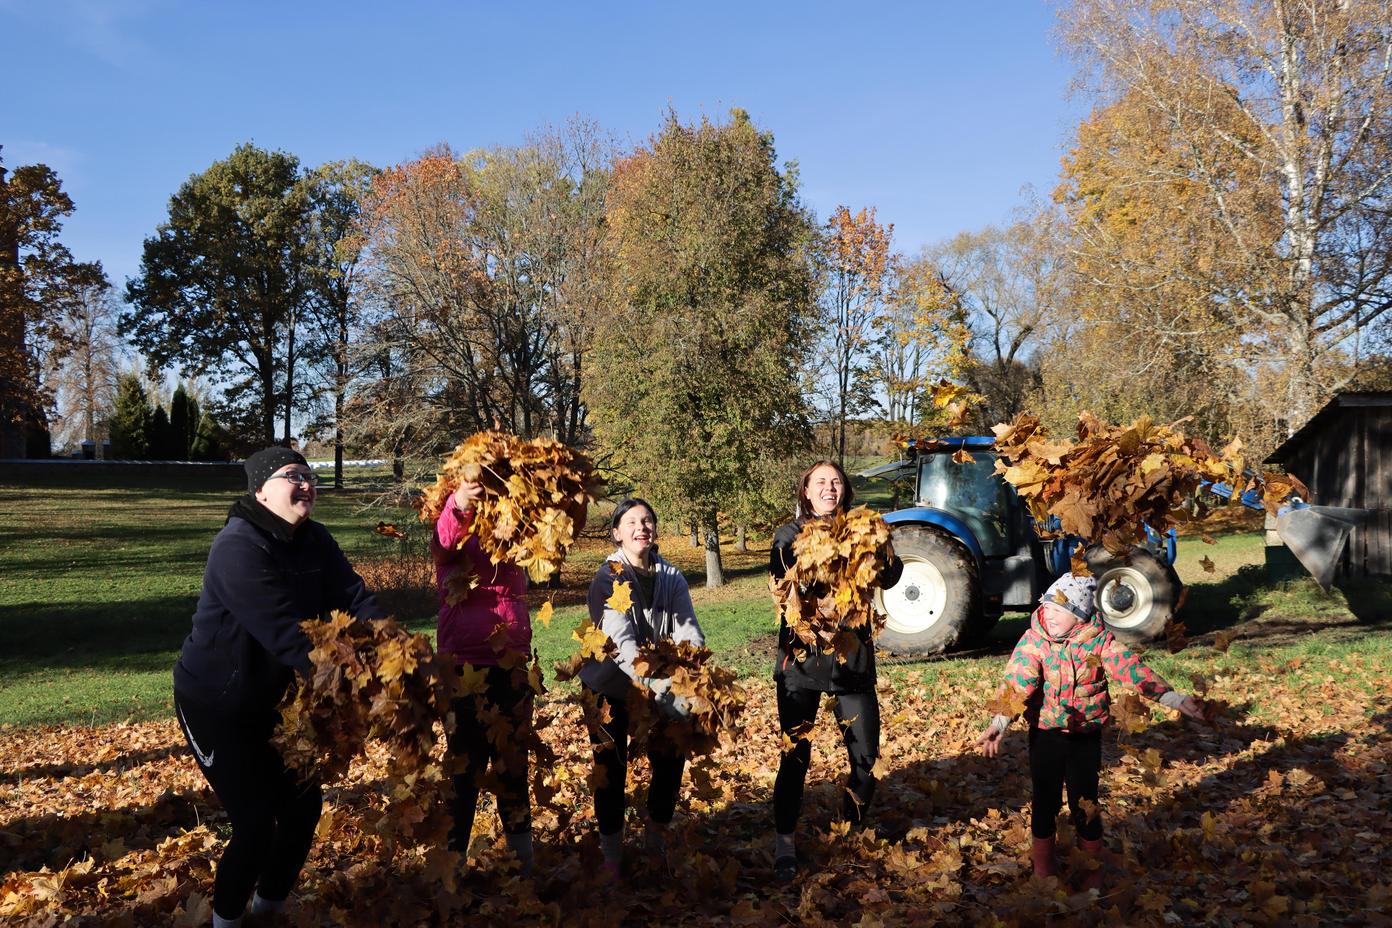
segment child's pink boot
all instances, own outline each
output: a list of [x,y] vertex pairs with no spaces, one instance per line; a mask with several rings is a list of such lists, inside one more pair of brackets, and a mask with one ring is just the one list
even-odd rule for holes
[[1058,865],[1056,857],[1056,835],[1046,838],[1034,838],[1032,848],[1033,876],[1044,878],[1058,875]]
[[1103,855],[1104,843],[1103,839],[1089,840],[1079,838],[1078,846],[1095,866],[1087,871],[1079,883],[1079,888],[1083,891],[1095,889],[1100,891],[1103,884]]

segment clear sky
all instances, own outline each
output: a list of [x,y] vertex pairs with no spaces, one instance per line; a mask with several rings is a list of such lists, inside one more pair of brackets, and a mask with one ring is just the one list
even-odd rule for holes
[[529,131],[579,114],[597,121],[624,143],[640,143],[655,130],[669,104],[685,119],[741,107],[775,136],[780,158],[799,162],[805,201],[824,219],[838,204],[878,207],[880,220],[896,224],[896,246],[909,253],[930,242],[1007,218],[1027,184],[1046,194],[1054,185],[1061,153],[1086,103],[1067,94],[1071,68],[1055,51],[1050,7],[1042,0],[875,3],[770,2],[636,3],[312,2],[308,0],[0,0],[0,54],[7,80],[0,102],[0,143],[7,168],[42,160],[58,171],[77,206],[63,237],[79,260],[101,259],[117,286],[138,269],[142,239],[153,233],[178,185],[245,141],[293,153],[308,165],[355,156],[382,166],[410,158],[438,142],[459,150],[520,143]]

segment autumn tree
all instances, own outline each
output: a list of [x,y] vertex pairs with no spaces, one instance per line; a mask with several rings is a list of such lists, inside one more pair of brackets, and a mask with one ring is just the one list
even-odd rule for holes
[[[1061,36],[1105,102],[1081,130],[1061,190],[1086,269],[1076,280],[1133,311],[1115,324],[1180,353],[1201,332],[1236,336],[1238,349],[1220,360],[1238,368],[1266,366],[1272,413],[1293,429],[1309,418],[1324,396],[1347,380],[1348,366],[1333,362],[1392,305],[1392,15],[1380,0],[1318,0],[1296,5],[1283,0],[1073,0],[1060,8]],[[1156,306],[1149,288],[1169,279],[1181,284],[1177,314]]]
[[[608,210],[617,284],[598,319],[584,392],[598,437],[664,513],[695,515],[704,533],[708,586],[723,584],[718,535],[720,512],[755,493],[767,470],[758,464],[773,454],[787,470],[808,446],[810,435],[797,381],[801,356],[814,349],[808,328],[816,316],[810,250],[816,230],[798,200],[796,172],[777,165],[772,135],[758,130],[744,111],[734,110],[728,122],[683,124],[673,112],[650,142],[615,168]],[[787,507],[790,490],[782,487],[782,506]]]
[[123,330],[156,368],[178,367],[216,372],[224,388],[224,407],[245,411],[251,433],[240,437],[249,443],[273,443],[278,413],[283,421],[283,440],[290,437],[300,369],[305,349],[303,329],[312,260],[308,250],[311,196],[294,155],[267,151],[248,143],[185,182],[170,200],[168,218],[145,243],[139,274],[127,286],[128,311],[123,314]]
[[876,318],[872,360],[873,379],[885,398],[885,424],[895,433],[912,433],[929,423],[933,416],[929,385],[943,378],[961,378],[971,332],[961,300],[948,284],[932,256],[926,251],[915,258],[895,260],[895,271],[883,312]]
[[523,436],[547,433],[572,444],[585,436],[586,412],[579,395],[593,309],[602,292],[607,255],[602,248],[605,193],[609,160],[607,143],[585,123],[541,134],[523,146],[472,153],[462,157],[443,147],[375,177],[365,211],[375,308],[370,325],[371,376],[406,378],[397,384],[372,383],[364,398],[376,398],[375,412],[363,418],[376,438],[407,454],[433,454],[430,442],[491,427],[494,422]]
[[122,366],[127,360],[128,352],[117,331],[120,309],[109,287],[105,283],[84,288],[78,302],[67,311],[60,323],[68,349],[58,362],[48,381],[54,392],[58,416],[55,425],[55,438],[61,446],[75,446],[88,439],[100,445],[115,404],[117,384]]
[[0,458],[29,456],[30,451],[46,454],[48,410],[53,398],[44,378],[68,351],[70,330],[62,325],[66,315],[80,306],[84,292],[107,283],[100,264],[77,262],[60,239],[64,218],[72,214],[74,206],[54,171],[42,164],[22,166],[9,173],[0,160]]
[[822,273],[823,342],[817,355],[821,363],[823,417],[830,427],[832,452],[843,466],[846,454],[848,418],[874,410],[877,404],[871,379],[876,322],[883,309],[886,287],[891,273],[890,248],[893,226],[877,223],[875,210],[863,208],[854,214],[845,206],[838,206],[825,226],[819,257]]

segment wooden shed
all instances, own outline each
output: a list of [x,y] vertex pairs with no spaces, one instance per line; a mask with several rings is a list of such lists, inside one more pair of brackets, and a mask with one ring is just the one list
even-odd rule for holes
[[1336,571],[1336,578],[1392,577],[1392,392],[1340,393],[1268,457],[1266,462],[1282,465],[1287,472],[1303,480],[1310,489],[1313,505],[1366,509],[1371,513],[1366,523],[1353,529]]

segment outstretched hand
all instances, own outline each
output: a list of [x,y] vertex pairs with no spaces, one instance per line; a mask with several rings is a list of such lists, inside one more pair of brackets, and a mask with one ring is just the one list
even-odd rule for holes
[[1202,702],[1191,695],[1186,695],[1178,707],[1179,711],[1183,714],[1191,718],[1201,721],[1205,721],[1204,708]]
[[1005,734],[1004,730],[991,726],[978,738],[976,743],[982,750],[984,755],[989,758],[998,755]]

